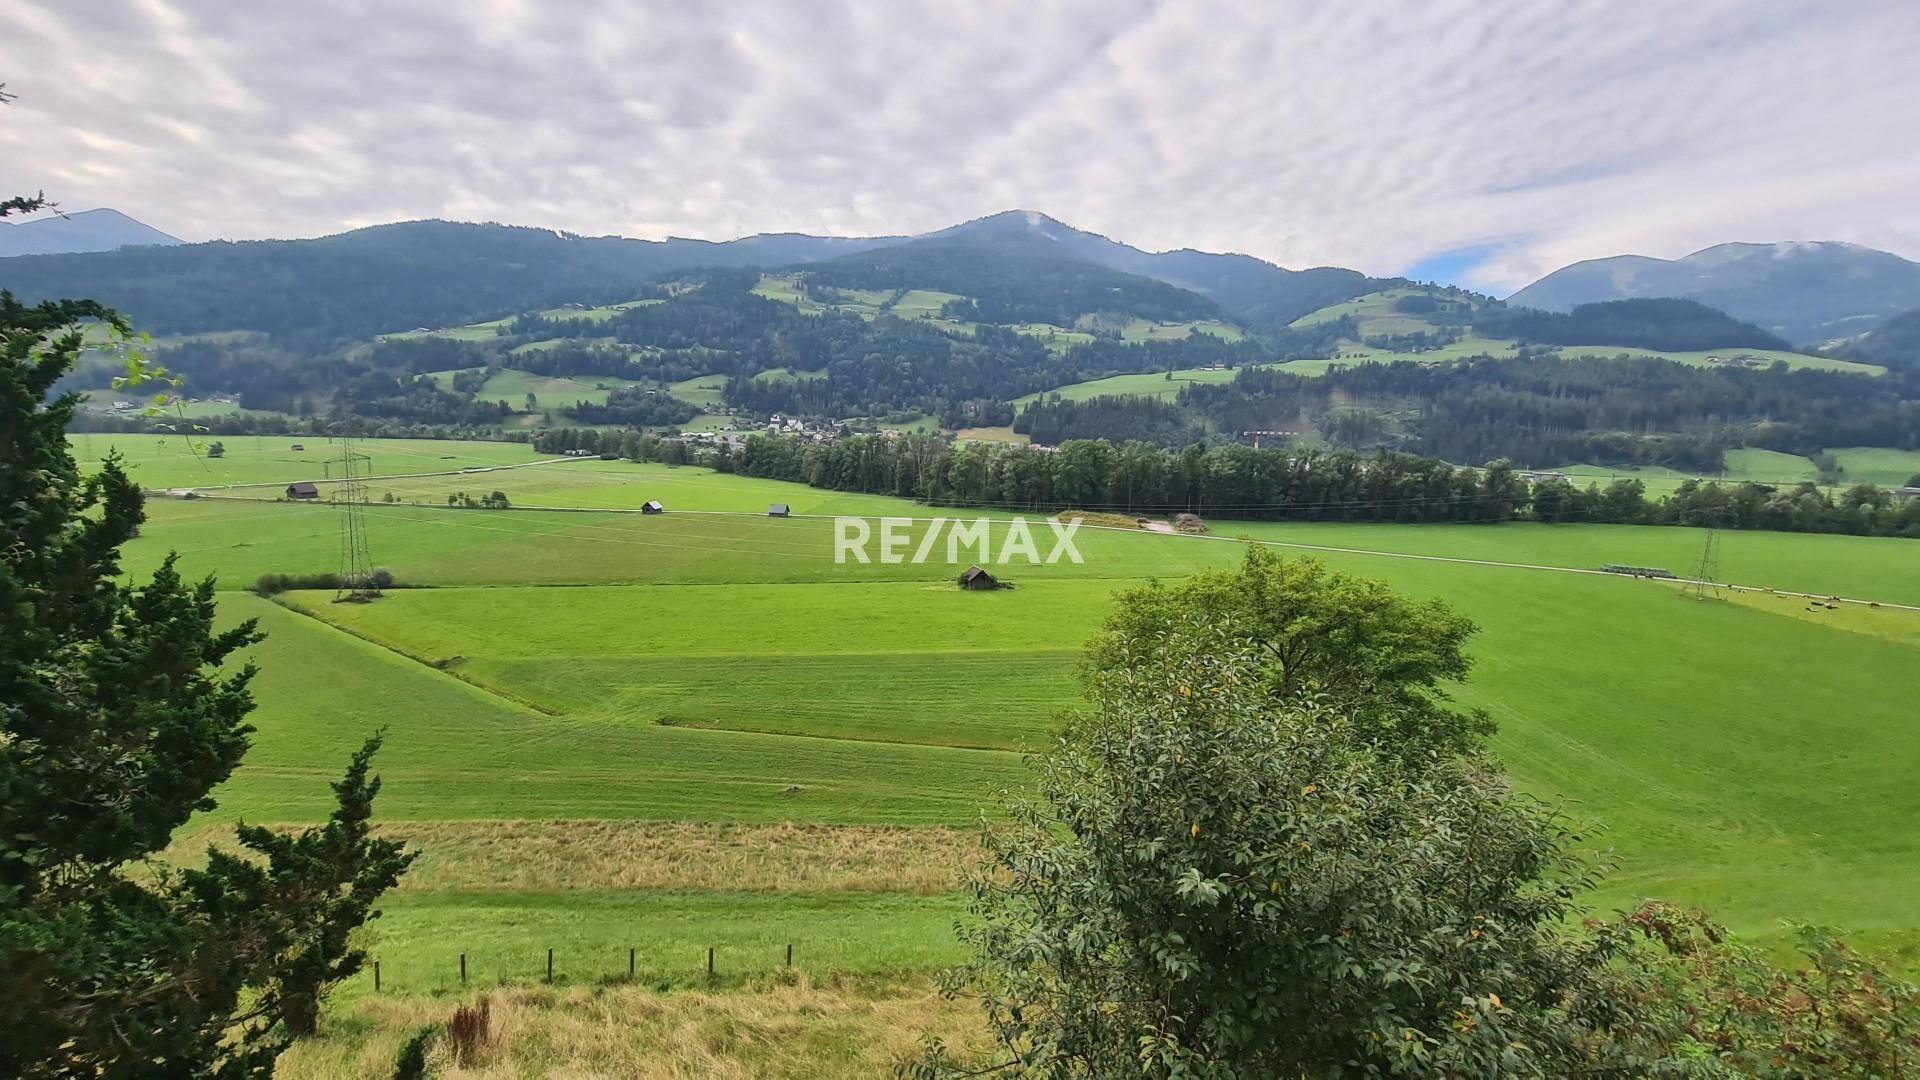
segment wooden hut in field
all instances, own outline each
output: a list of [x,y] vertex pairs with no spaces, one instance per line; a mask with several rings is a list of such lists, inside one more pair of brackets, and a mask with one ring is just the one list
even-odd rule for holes
[[768,517],[774,517],[785,518],[790,516],[790,509],[788,504],[782,503],[774,503],[769,505],[767,513]]
[[285,498],[292,500],[318,499],[320,493],[316,485],[312,482],[297,482],[289,485],[285,490]]
[[978,565],[973,565],[959,575],[958,584],[964,590],[991,590],[999,587],[999,582],[988,572]]
[[658,500],[649,500],[643,504],[642,509],[643,514],[659,514],[664,512],[664,506]]

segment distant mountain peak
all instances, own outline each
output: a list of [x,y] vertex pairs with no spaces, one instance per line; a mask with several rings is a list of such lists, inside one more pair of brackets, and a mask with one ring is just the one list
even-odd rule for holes
[[22,255],[99,252],[137,245],[179,245],[180,240],[133,218],[114,208],[104,207],[81,211],[49,214],[24,222],[0,222],[0,258]]
[[1668,297],[1694,300],[1801,344],[1814,344],[1854,336],[1898,312],[1920,307],[1920,265],[1893,254],[1849,242],[1796,240],[1764,243],[1733,242],[1714,245],[1673,260],[1631,255],[1582,261],[1553,272],[1507,298],[1511,305],[1565,312],[1582,303],[1643,297]]

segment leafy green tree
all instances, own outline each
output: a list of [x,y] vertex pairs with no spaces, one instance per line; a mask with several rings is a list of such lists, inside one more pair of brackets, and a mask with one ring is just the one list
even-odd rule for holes
[[[241,839],[269,864],[216,856],[205,871],[179,873],[150,862],[191,815],[214,808],[209,792],[231,774],[247,749],[253,665],[229,666],[239,650],[260,639],[253,621],[217,630],[213,579],[187,584],[169,557],[145,585],[122,581],[117,556],[144,519],[142,494],[113,457],[83,477],[64,440],[78,397],[45,398],[82,349],[82,319],[126,333],[121,317],[91,301],[53,301],[27,307],[0,290],[0,1033],[0,1076],[264,1076],[302,1018],[301,994],[314,999],[356,962],[342,943],[404,868],[406,857],[363,832],[375,785],[364,778],[371,742],[337,790],[342,804],[327,827],[283,841],[253,829]],[[127,379],[136,383],[156,374],[133,353]]]
[[[1261,644],[1202,618],[1112,639],[1089,687],[1093,706],[1038,763],[1037,796],[1013,803],[1010,822],[988,829],[986,868],[974,883],[976,923],[961,931],[977,957],[948,987],[980,996],[1002,1065],[1028,1076],[1248,1077],[1362,1075],[1547,1076],[1613,1069],[1630,1076],[1638,1062],[1608,1031],[1632,1019],[1630,990],[1612,972],[1625,935],[1568,932],[1573,896],[1589,879],[1564,822],[1511,792],[1503,778],[1474,754],[1412,762],[1384,752],[1336,707],[1268,692],[1270,656]],[[980,1069],[937,1045],[906,1071],[929,1077]]]
[[1250,545],[1239,570],[1201,573],[1174,585],[1156,582],[1119,593],[1102,631],[1089,644],[1082,672],[1092,679],[1124,668],[1132,659],[1136,643],[1193,623],[1221,626],[1235,639],[1250,642],[1263,659],[1260,683],[1273,696],[1293,702],[1315,697],[1346,718],[1358,735],[1412,760],[1470,749],[1494,729],[1484,711],[1452,708],[1446,685],[1466,680],[1472,663],[1464,648],[1477,627],[1440,600],[1416,601],[1396,595],[1384,583],[1334,572],[1314,558],[1284,559],[1266,548]]

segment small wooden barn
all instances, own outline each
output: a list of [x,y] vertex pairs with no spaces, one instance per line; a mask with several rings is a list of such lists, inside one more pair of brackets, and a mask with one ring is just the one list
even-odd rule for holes
[[772,517],[786,518],[790,516],[790,509],[788,504],[782,503],[773,503],[768,506],[767,516]]
[[298,482],[288,485],[284,496],[289,499],[317,499],[320,493],[316,485],[312,482]]
[[999,587],[999,582],[988,572],[978,565],[973,565],[959,575],[958,583],[961,588],[967,590],[991,590]]
[[664,506],[658,500],[649,500],[643,504],[642,509],[643,514],[658,514],[664,512]]

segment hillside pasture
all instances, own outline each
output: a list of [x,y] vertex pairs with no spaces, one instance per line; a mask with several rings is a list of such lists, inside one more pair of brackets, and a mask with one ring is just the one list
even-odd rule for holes
[[715,374],[695,377],[670,384],[667,392],[672,396],[700,408],[717,411],[725,406],[724,392],[729,378],[725,374]]
[[1066,385],[1058,388],[1013,399],[1012,404],[1019,409],[1034,401],[1055,396],[1068,401],[1083,401],[1102,396],[1123,395],[1172,398],[1189,383],[1218,384],[1232,382],[1237,373],[1235,369],[1192,368],[1163,372],[1126,374]]
[[[546,376],[511,368],[495,371],[474,395],[477,401],[504,403],[517,410],[524,407],[528,393],[535,395],[535,411],[561,410],[580,402],[605,403],[612,391],[625,386],[645,384],[617,377],[596,375],[573,377]],[[432,377],[444,384],[450,384],[453,372],[435,372]]]
[[1831,450],[1842,467],[1842,483],[1870,483],[1889,487],[1906,485],[1912,477],[1920,476],[1920,450],[1903,450],[1888,448],[1853,447]]

